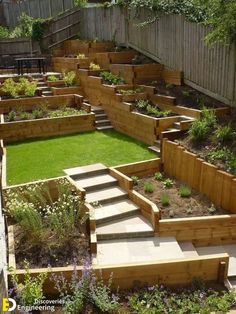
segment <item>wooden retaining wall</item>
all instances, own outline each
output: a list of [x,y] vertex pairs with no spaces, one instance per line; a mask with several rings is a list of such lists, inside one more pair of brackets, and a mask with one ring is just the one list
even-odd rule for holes
[[185,149],[176,143],[164,139],[162,146],[162,159],[164,170],[168,175],[175,177],[175,178],[188,184],[195,189],[204,194],[216,205],[219,206],[232,213],[236,213],[236,180],[235,176],[220,170],[215,166],[206,162],[202,159],[198,158],[198,156],[185,150]]
[[[217,255],[206,256],[202,257],[163,261],[141,263],[103,266],[95,265],[93,267],[95,273],[98,277],[102,276],[105,282],[108,282],[112,272],[112,275],[114,289],[118,288],[123,289],[132,288],[133,286],[137,286],[137,282],[143,284],[153,285],[158,283],[168,285],[189,284],[196,278],[202,278],[206,281],[215,281],[223,283],[227,276],[229,257],[227,254],[215,254]],[[66,279],[70,280],[73,272],[73,267],[64,267],[48,269],[33,269],[29,271],[33,276],[43,272],[48,272],[48,277],[44,285],[44,291],[49,295],[55,294],[54,283],[49,278],[52,273],[59,275],[63,273]],[[19,277],[20,281],[23,280],[24,274],[24,270],[16,270],[16,273]],[[76,267],[79,278],[82,273],[82,266]]]

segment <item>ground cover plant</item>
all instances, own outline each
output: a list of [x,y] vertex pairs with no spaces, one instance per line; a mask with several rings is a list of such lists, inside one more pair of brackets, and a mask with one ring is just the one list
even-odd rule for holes
[[91,164],[100,162],[107,166],[111,166],[155,158],[156,155],[147,149],[147,145],[139,141],[112,130],[104,132],[89,132],[73,135],[62,136],[39,140],[13,143],[7,146],[7,179],[9,184],[14,184],[32,181],[38,179],[49,178],[63,175],[63,169]]
[[123,84],[125,83],[123,78],[117,75],[113,74],[112,73],[107,71],[104,71],[100,73],[100,76],[103,80],[105,84],[112,85],[118,85]]
[[70,107],[66,105],[62,105],[56,109],[49,109],[46,105],[42,105],[37,108],[31,111],[25,111],[20,107],[15,110],[10,111],[9,113],[4,115],[5,121],[8,122],[31,120],[47,118],[52,118],[82,115],[88,113],[84,110],[80,110],[82,109]]
[[9,98],[28,97],[32,97],[36,95],[37,87],[37,82],[35,81],[30,81],[26,78],[19,78],[19,81],[15,81],[11,78],[7,78],[0,86],[0,94],[1,96],[1,93],[4,98]]
[[173,115],[170,110],[163,110],[159,109],[156,105],[154,105],[148,100],[139,100],[135,102],[135,109],[136,111],[146,115],[158,118],[167,117]]
[[231,173],[231,174],[236,175],[236,130],[235,126],[236,118],[236,112],[233,108],[230,115],[225,115],[219,118],[216,118],[215,113],[205,108],[202,113],[202,117],[198,120],[194,121],[187,135],[182,139],[178,140],[178,142],[189,150],[196,154],[207,161],[214,164],[221,169]]
[[156,88],[156,92],[159,94],[174,97],[176,98],[176,104],[180,106],[188,107],[189,108],[202,109],[204,106],[214,108],[224,107],[226,106],[222,103],[186,85],[182,85],[180,86],[168,83],[167,83],[163,80],[157,80],[159,81],[154,81],[150,84],[152,85]]
[[122,89],[118,89],[117,92],[118,94],[125,95],[133,95],[137,93],[143,93],[144,91],[144,89],[142,88],[136,88],[132,89],[126,89],[128,90]]
[[80,196],[67,180],[62,178],[58,180],[56,186],[58,190],[58,195],[54,197],[45,183],[40,182],[24,187],[20,187],[13,190],[6,190],[4,195],[5,205],[5,213],[8,217],[10,222],[14,225],[14,234],[16,262],[18,268],[23,268],[26,259],[32,267],[38,268],[50,266],[64,266],[73,264],[75,258],[80,265],[88,254],[88,239],[86,235],[86,231],[85,222],[87,218],[87,214],[83,210],[83,203]]
[[225,213],[222,209],[213,205],[209,199],[195,190],[184,184],[165,175],[166,173],[158,172],[152,176],[148,176],[139,178],[136,185],[135,184],[134,189],[155,203],[160,210],[162,219],[176,218],[191,217],[197,217],[214,215],[223,214]]

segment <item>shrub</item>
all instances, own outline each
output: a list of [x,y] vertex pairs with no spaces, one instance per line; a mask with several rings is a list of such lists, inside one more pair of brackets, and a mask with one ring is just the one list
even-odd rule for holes
[[144,189],[145,193],[153,193],[154,191],[154,187],[152,183],[150,182],[145,182],[144,185]]
[[44,117],[44,112],[40,109],[34,109],[36,110],[32,111],[32,115],[34,119],[40,119]]
[[44,272],[39,274],[35,276],[31,276],[30,271],[30,267],[29,263],[25,261],[25,272],[24,281],[20,283],[18,276],[12,271],[14,270],[10,270],[10,276],[14,287],[13,290],[16,295],[17,299],[17,302],[21,305],[27,306],[31,306],[35,304],[35,301],[39,301],[39,300],[43,299],[44,295],[43,290],[43,285],[47,277],[47,273]]
[[206,122],[203,120],[194,120],[188,132],[190,136],[191,139],[195,141],[201,141],[205,140],[208,136],[210,129]]
[[136,176],[131,176],[132,182],[133,180],[134,185],[138,185],[138,180],[140,179]]
[[54,75],[50,75],[47,77],[47,81],[54,82],[58,80],[58,78]]
[[89,66],[89,69],[92,70],[97,71],[95,70],[100,70],[100,68],[101,70],[100,65],[96,64],[91,62]]
[[235,137],[235,133],[232,128],[228,125],[229,126],[218,126],[217,130],[216,131],[216,136],[219,141],[223,143],[231,140]]
[[68,73],[64,74],[63,79],[67,87],[68,86],[73,86],[77,84],[77,80],[76,73],[75,71],[69,71]]
[[183,198],[187,198],[191,196],[191,192],[192,192],[190,187],[183,185],[181,186],[180,187],[179,192],[181,197]]
[[18,97],[18,93],[16,84],[13,79],[9,78],[7,79],[6,79],[2,85],[1,90],[5,93],[9,95],[13,98],[17,98]]
[[111,85],[117,85],[122,84],[124,83],[124,79],[121,77],[117,75],[110,73],[112,72],[105,71],[100,73],[100,77],[104,80],[106,84]]
[[174,182],[172,181],[174,180],[172,180],[168,178],[169,179],[164,180],[163,184],[165,188],[169,188],[173,187]]
[[162,181],[163,177],[163,174],[161,172],[157,172],[154,174],[155,180]]
[[0,26],[0,39],[8,38],[10,36],[10,32],[9,32],[8,28],[6,28],[2,26]]
[[170,202],[170,198],[169,194],[165,193],[161,195],[161,200],[162,206],[169,206]]
[[209,127],[213,127],[215,126],[217,122],[217,118],[214,110],[204,107],[203,108],[201,114],[201,120],[203,120],[206,124]]
[[10,111],[7,116],[7,121],[12,122],[10,121],[15,121],[17,116],[17,115],[15,111]]

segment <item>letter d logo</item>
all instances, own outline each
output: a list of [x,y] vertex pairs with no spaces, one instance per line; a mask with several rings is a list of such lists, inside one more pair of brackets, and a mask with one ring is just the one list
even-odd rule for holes
[[[14,299],[10,298],[6,299],[8,298],[3,298],[2,304],[3,312],[8,312],[8,311],[10,312],[14,310],[15,308],[16,310],[16,301]],[[12,305],[10,308],[10,301]]]

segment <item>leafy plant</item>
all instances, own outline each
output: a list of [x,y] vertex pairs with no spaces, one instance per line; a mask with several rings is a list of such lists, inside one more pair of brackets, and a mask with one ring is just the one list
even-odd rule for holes
[[47,81],[54,82],[58,80],[58,78],[54,75],[50,75],[47,77]]
[[36,109],[32,111],[32,115],[34,119],[40,119],[44,117],[44,112],[40,109]]
[[154,187],[152,183],[147,181],[147,182],[144,183],[144,189],[145,193],[153,193],[154,191]]
[[208,136],[210,129],[206,121],[202,120],[194,120],[188,132],[188,135],[189,133],[191,139],[195,141],[201,141],[205,140]]
[[163,179],[163,174],[161,172],[157,172],[154,174],[155,180],[162,181]]
[[161,200],[162,206],[165,206],[166,207],[170,205],[170,198],[169,194],[165,193],[161,195]]
[[86,6],[88,2],[87,0],[74,0],[74,5],[77,7],[82,8]]
[[188,91],[184,91],[183,89],[182,94],[183,96],[188,97],[190,96],[190,92]]
[[173,187],[174,182],[172,182],[174,181],[169,178],[167,178],[167,179],[163,181],[163,184],[165,188],[169,188]]
[[172,89],[174,86],[174,84],[168,83],[167,83],[165,87],[168,89]]
[[86,58],[85,54],[81,54],[83,53],[77,55],[77,59],[85,59]]
[[133,180],[134,185],[138,185],[139,177],[137,176],[131,176],[132,182]]
[[100,70],[101,69],[99,65],[92,62],[91,62],[89,66],[89,69],[92,70],[97,71],[95,70]]
[[7,121],[12,122],[10,121],[15,121],[17,116],[16,112],[12,110],[12,111],[9,112],[7,116]]
[[31,117],[30,113],[26,112],[22,112],[20,115],[20,119],[23,120],[29,120]]
[[203,108],[201,114],[201,120],[205,122],[208,127],[213,127],[215,126],[217,122],[217,118],[214,110],[204,107]]
[[13,283],[13,292],[16,294],[18,303],[21,305],[27,306],[34,305],[36,300],[37,301],[42,300],[44,296],[43,289],[43,284],[44,284],[47,277],[47,273],[45,272],[39,274],[33,277],[30,273],[30,267],[29,263],[25,260],[25,268],[24,266],[25,272],[24,281],[21,283],[19,280],[18,275],[13,272],[13,270],[10,270],[10,274],[12,283]]
[[146,108],[148,114],[155,115],[153,116],[160,117],[167,117],[170,113],[170,111],[161,111],[157,108],[149,104],[148,104]]
[[106,84],[111,85],[117,85],[122,84],[124,83],[124,79],[121,77],[117,75],[110,73],[112,72],[105,71],[100,73],[100,77],[104,80]]
[[69,71],[69,72],[63,75],[63,79],[67,87],[68,86],[73,86],[77,84],[77,79],[76,72],[74,71]]
[[181,186],[180,187],[179,192],[181,197],[183,198],[187,198],[190,197],[192,192],[190,187],[183,185]]
[[136,106],[137,108],[142,110],[143,108],[145,110],[149,104],[149,101],[147,100],[139,100],[136,102]]
[[87,112],[84,110],[80,110],[73,108],[65,106],[61,106],[61,108],[56,110],[52,111],[49,112],[48,115],[50,118],[62,117],[78,115],[86,114]]
[[9,29],[5,27],[1,26],[0,27],[0,39],[8,38],[10,35]]
[[117,92],[122,95],[136,95],[134,94],[143,92],[143,89],[142,88],[139,88],[135,89],[128,89],[130,90],[119,89]]
[[229,125],[225,126],[218,126],[218,127],[216,131],[216,136],[219,141],[223,143],[227,142],[233,139],[234,138],[236,133],[234,131]]

